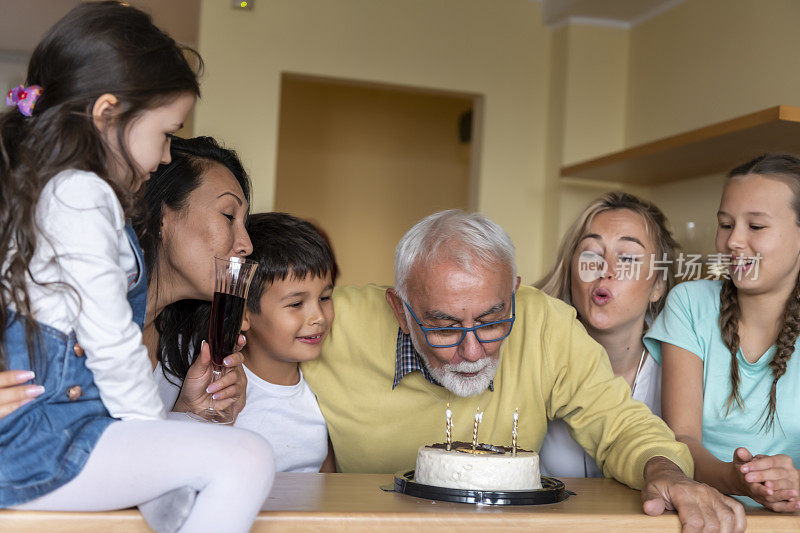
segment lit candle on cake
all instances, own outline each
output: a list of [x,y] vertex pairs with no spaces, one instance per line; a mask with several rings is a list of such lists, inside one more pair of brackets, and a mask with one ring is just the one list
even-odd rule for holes
[[512,440],[512,456],[516,456],[517,450],[518,423],[518,408],[516,408],[513,414]]
[[474,426],[473,433],[472,450],[474,455],[476,450],[478,442],[478,432],[479,424],[482,420],[483,413],[479,411],[480,407],[476,408]]
[[447,403],[446,408],[446,450],[449,451],[451,450],[451,431],[453,426],[452,421],[452,412],[449,406],[449,403]]

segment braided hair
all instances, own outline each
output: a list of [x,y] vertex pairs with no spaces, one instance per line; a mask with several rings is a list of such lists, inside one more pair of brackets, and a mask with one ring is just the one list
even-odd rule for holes
[[[785,304],[782,319],[782,326],[776,340],[776,350],[773,358],[769,364],[773,377],[767,406],[761,416],[765,418],[760,429],[769,431],[773,429],[777,405],[776,394],[778,380],[784,375],[789,360],[794,352],[796,340],[800,334],[800,277],[799,275],[791,294]],[[725,279],[720,294],[720,310],[719,325],[723,341],[731,355],[731,391],[726,404],[726,416],[735,404],[740,410],[744,407],[739,389],[740,385],[739,366],[737,356],[740,346],[738,326],[741,315],[737,289],[732,279]],[[790,204],[795,214],[795,221],[800,227],[800,159],[792,155],[780,154],[778,155],[763,155],[730,171],[729,178],[739,177],[754,174],[769,176],[787,183],[794,193]]]

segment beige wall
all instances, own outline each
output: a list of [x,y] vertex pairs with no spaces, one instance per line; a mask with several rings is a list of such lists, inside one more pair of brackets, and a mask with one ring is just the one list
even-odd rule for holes
[[717,226],[717,214],[722,188],[726,178],[721,174],[658,186],[650,189],[651,198],[662,210],[670,221],[674,234],[686,253],[710,254],[716,252],[714,244]]
[[545,219],[551,229],[544,236],[544,256],[539,270],[530,282],[534,282],[547,270],[550,263],[554,260],[560,237],[563,232],[560,228],[560,210],[563,196],[560,169],[563,161],[565,130],[568,42],[569,32],[567,26],[551,31],[550,56],[550,74],[548,90],[547,137],[546,151],[545,182],[549,197],[554,199],[546,205]]
[[[800,70],[797,57],[800,51],[797,30],[800,25],[800,2],[793,0],[688,0],[669,11],[632,29],[630,33],[630,64],[627,112],[627,144],[634,145],[777,105],[800,105]],[[724,177],[716,175],[651,188],[651,195],[672,222],[678,237],[689,251],[713,252],[713,238],[716,228],[716,213]],[[693,238],[687,233],[686,224],[695,222],[697,235]]]
[[628,78],[629,33],[626,29],[573,24],[554,30],[551,46],[551,91],[550,102],[552,115],[549,141],[551,145],[549,155],[555,164],[548,167],[548,172],[558,185],[559,197],[551,245],[548,251],[548,263],[553,260],[561,237],[587,204],[604,192],[620,189],[646,196],[648,192],[640,187],[636,189],[613,183],[566,181],[560,179],[559,171],[562,165],[585,160],[625,148],[625,124]]
[[688,0],[659,16],[633,28],[630,33],[630,66],[627,123],[627,143],[635,145],[779,104],[800,105],[800,71],[797,58],[800,50],[797,34],[800,23],[800,3],[795,0]]
[[466,209],[469,203],[470,145],[458,141],[458,118],[472,107],[472,98],[393,90],[389,88],[362,86],[286,77],[282,82],[275,209],[313,220],[325,229],[334,245],[341,273],[340,284],[393,283],[393,256],[395,244],[415,221],[435,211],[454,208]]
[[[596,28],[582,31],[580,40],[571,36],[575,25],[569,27],[572,47],[567,55],[568,69],[580,63],[575,78],[593,75],[602,80],[602,71],[586,61],[588,55],[604,49],[609,66],[625,64],[626,73],[622,112],[614,99],[597,100],[598,105],[609,102],[608,109],[617,115],[601,121],[610,125],[605,139],[600,131],[571,126],[591,114],[591,97],[567,89],[566,108],[565,147],[563,161],[568,164],[777,105],[800,105],[800,70],[796,64],[800,46],[795,38],[800,19],[800,3],[795,0],[689,0],[631,29]],[[658,186],[637,188],[602,184],[594,187],[562,182],[560,192],[560,233],[564,231],[586,203],[605,190],[620,188],[655,201],[671,221],[675,234],[688,253],[713,253],[718,201],[725,178],[720,174]],[[627,43],[612,46],[614,33],[627,35]],[[613,80],[600,85],[602,93],[610,94]],[[618,122],[624,120],[622,146],[614,147],[620,140]],[[591,84],[576,84],[578,90]]]
[[545,235],[553,226],[545,220],[544,207],[557,202],[557,190],[546,188],[544,170],[549,54],[549,31],[540,23],[540,3],[527,0],[503,0],[501,10],[496,0],[260,0],[252,11],[232,11],[228,2],[205,0],[201,3],[200,50],[206,60],[207,74],[203,82],[204,99],[198,104],[195,133],[216,135],[241,152],[254,179],[254,208],[259,210],[272,209],[274,202],[280,78],[282,71],[480,95],[484,98],[480,156],[478,160],[477,207],[505,227],[518,245],[518,266],[524,280],[531,280],[542,266]]
[[[255,209],[264,210],[274,207],[279,99],[281,73],[288,72],[480,95],[483,100],[475,185],[476,207],[503,225],[517,244],[519,269],[525,283],[536,278],[551,260],[561,234],[581,208],[602,191],[617,188],[614,183],[589,186],[559,179],[559,166],[778,104],[800,105],[800,69],[795,67],[800,4],[797,0],[688,0],[629,30],[574,25],[552,31],[541,24],[539,1],[520,0],[260,0],[252,12],[233,11],[225,1],[203,0],[201,6],[200,48],[207,63],[203,102],[199,103],[195,132],[219,136],[242,153],[255,179]],[[665,186],[627,190],[656,200],[675,224],[679,238],[687,222],[710,224],[707,213],[715,211],[722,177],[714,176]]]
[[567,35],[566,67],[567,79],[565,90],[565,128],[563,163],[569,164],[599,156],[624,148],[626,137],[625,125],[628,77],[629,32],[624,29],[573,24],[565,28]]

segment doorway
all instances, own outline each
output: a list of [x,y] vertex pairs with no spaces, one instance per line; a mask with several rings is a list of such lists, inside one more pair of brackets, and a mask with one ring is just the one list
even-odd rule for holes
[[404,233],[421,218],[439,210],[457,208],[466,210],[472,205],[474,145],[472,112],[479,96],[444,94],[403,88],[360,84],[286,74],[282,77],[275,199],[275,209],[314,221],[327,233],[333,245],[341,271],[340,284],[393,284],[393,260],[395,246]]

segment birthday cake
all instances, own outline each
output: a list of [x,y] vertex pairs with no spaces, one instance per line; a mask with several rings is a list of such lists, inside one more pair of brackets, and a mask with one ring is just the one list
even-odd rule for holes
[[542,488],[538,453],[517,448],[515,455],[510,447],[477,444],[474,450],[471,443],[453,441],[448,452],[445,443],[419,447],[414,478],[417,483],[434,486],[459,489],[508,491],[513,490],[532,490]]

